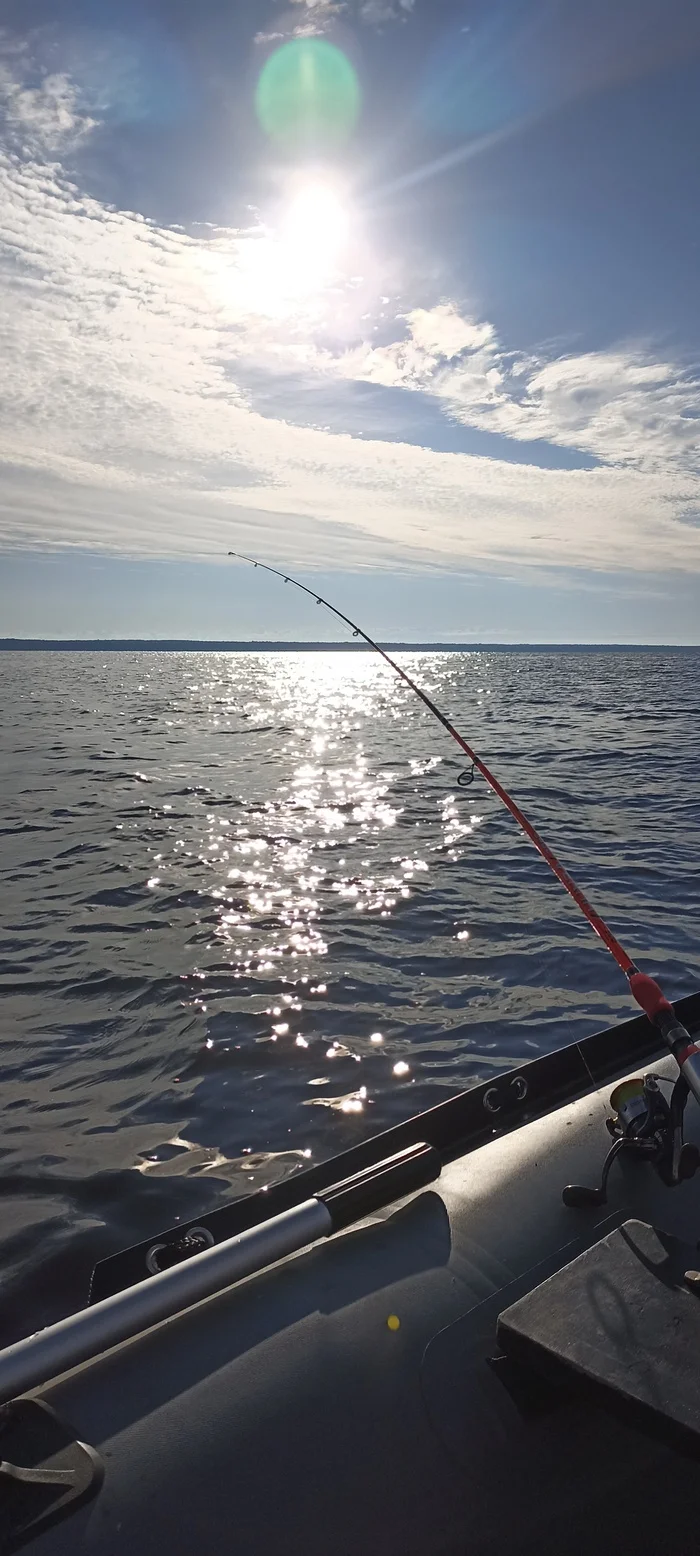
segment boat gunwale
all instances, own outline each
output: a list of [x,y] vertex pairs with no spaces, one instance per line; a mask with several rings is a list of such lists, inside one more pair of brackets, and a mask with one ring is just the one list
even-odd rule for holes
[[[420,1141],[437,1148],[446,1163],[600,1088],[643,1063],[668,1053],[658,1034],[645,1015],[640,1015],[552,1052],[528,1060],[436,1104],[318,1164],[133,1245],[100,1261],[93,1270],[88,1301],[90,1305],[149,1277],[145,1259],[154,1242],[178,1242],[194,1227],[205,1227],[217,1243],[249,1229]],[[700,991],[674,1002],[675,1013],[693,1036],[700,1034]]]

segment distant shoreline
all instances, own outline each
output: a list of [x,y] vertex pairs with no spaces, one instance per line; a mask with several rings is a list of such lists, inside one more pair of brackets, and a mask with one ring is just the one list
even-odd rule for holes
[[[252,641],[143,639],[71,640],[26,638],[0,638],[0,652],[292,652],[372,652],[368,645],[354,642]],[[639,644],[623,643],[530,643],[460,642],[382,642],[382,647],[395,652],[488,652],[655,653],[696,653],[700,645]]]

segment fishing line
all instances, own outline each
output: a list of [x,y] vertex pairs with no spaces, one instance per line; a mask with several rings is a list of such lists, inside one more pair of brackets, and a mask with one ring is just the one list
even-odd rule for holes
[[479,772],[510,813],[578,907],[628,979],[635,1000],[664,1037],[685,1076],[696,1099],[700,1104],[700,1052],[678,1019],[656,980],[641,972],[614,934],[508,792],[470,745],[428,695],[390,655],[357,624],[337,607],[314,590],[282,571],[241,553],[229,550],[228,555],[268,572],[299,589],[347,625],[355,637],[360,637],[381,656],[438,720],[468,757],[472,769],[459,776],[462,787],[471,783],[475,771]]

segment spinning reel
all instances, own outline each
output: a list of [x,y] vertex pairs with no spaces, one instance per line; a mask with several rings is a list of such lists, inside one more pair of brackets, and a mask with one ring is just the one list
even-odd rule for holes
[[669,1102],[661,1090],[658,1076],[651,1073],[620,1083],[612,1093],[609,1102],[615,1115],[606,1119],[606,1125],[613,1141],[603,1164],[600,1188],[575,1185],[565,1186],[562,1196],[565,1205],[572,1208],[603,1206],[607,1201],[607,1182],[613,1162],[622,1155],[651,1161],[665,1185],[670,1187],[691,1178],[700,1166],[700,1149],[683,1139],[683,1116],[689,1092],[688,1084],[682,1073],[676,1079]]

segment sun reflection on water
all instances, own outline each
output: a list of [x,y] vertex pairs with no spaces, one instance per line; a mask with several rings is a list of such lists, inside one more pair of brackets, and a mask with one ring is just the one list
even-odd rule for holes
[[[370,654],[297,654],[274,656],[212,656],[186,687],[192,710],[211,741],[212,758],[200,771],[215,780],[186,785],[194,808],[172,819],[170,852],[160,843],[157,876],[148,880],[162,892],[196,884],[199,928],[194,936],[200,967],[183,978],[200,984],[183,1001],[208,1027],[194,1073],[221,1077],[217,1085],[229,1085],[227,1066],[262,1066],[256,1088],[288,1073],[306,1092],[298,1102],[350,1120],[372,1106],[378,1087],[415,1085],[415,1068],[383,1011],[383,1030],[342,1002],[343,966],[354,959],[359,920],[378,920],[373,943],[380,961],[398,928],[410,937],[413,914],[418,927],[431,911],[431,876],[457,860],[482,818],[467,812],[419,706]],[[450,933],[464,953],[467,930],[454,924]],[[346,1078],[345,1090],[334,1084],[338,1074]],[[351,1070],[363,1076],[348,1087]]]

